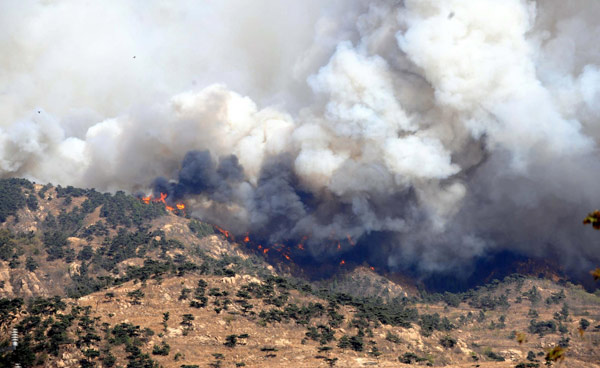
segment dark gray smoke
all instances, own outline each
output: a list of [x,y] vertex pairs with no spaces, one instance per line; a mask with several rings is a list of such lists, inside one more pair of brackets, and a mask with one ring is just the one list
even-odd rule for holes
[[600,180],[598,153],[600,107],[600,52],[598,48],[600,3],[591,1],[525,0],[433,1],[407,0],[282,2],[273,0],[211,2],[199,7],[196,2],[108,1],[98,5],[68,0],[4,2],[0,3],[0,48],[11,51],[0,56],[0,175],[109,190],[168,192],[170,201],[185,200],[193,215],[243,235],[248,231],[263,241],[295,243],[306,238],[307,251],[319,260],[342,253],[375,258],[387,267],[410,267],[421,271],[466,270],[478,259],[506,251],[527,256],[556,258],[563,266],[586,269],[600,262],[599,236],[579,222],[599,201],[595,184]]
[[154,197],[159,197],[161,193],[166,193],[170,202],[174,203],[182,200],[189,196],[204,194],[208,196],[213,200],[222,203],[231,202],[233,193],[232,185],[239,183],[244,179],[243,170],[238,161],[237,157],[233,155],[221,158],[217,166],[213,161],[209,151],[190,151],[184,157],[176,182],[163,177],[157,178],[153,184],[153,191]]

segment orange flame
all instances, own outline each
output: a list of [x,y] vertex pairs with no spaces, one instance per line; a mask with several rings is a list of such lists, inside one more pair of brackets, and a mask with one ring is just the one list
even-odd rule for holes
[[250,241],[250,239],[248,235],[246,235],[243,240],[245,243],[251,242]]
[[345,265],[345,261],[343,259],[340,263],[340,265]]
[[347,235],[347,239],[351,246],[355,246],[355,243],[350,236],[351,235]]
[[172,212],[176,209],[183,211],[185,209],[185,205],[183,203],[179,203],[174,206],[176,207],[168,206],[165,199],[167,198],[168,194],[164,193],[160,193],[160,198],[152,198],[151,196],[143,197],[140,198],[143,203],[148,204],[151,202],[156,203],[161,202],[165,205],[165,209]]
[[262,249],[262,245],[258,245],[258,249]]
[[371,266],[370,269],[373,271],[375,271],[375,268]]
[[291,261],[291,258],[287,255],[284,254],[284,257],[289,261]]
[[265,248],[263,251],[264,254],[267,254],[269,252],[269,248]]
[[341,245],[338,241],[337,246],[337,250],[340,251],[341,249]]
[[215,225],[214,226],[215,228],[227,238],[231,237],[230,236],[230,235],[229,231],[223,229]]

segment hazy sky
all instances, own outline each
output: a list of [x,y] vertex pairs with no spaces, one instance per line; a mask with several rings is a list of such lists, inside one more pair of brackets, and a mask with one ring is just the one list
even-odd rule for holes
[[[0,1],[0,154],[0,177],[23,176],[37,181],[110,190],[149,191],[156,176],[177,180],[196,216],[241,232],[250,231],[273,241],[289,241],[308,235],[310,252],[320,257],[337,251],[330,246],[341,241],[345,250],[351,249],[347,236],[366,243],[390,267],[415,265],[424,271],[462,267],[491,252],[508,250],[532,256],[556,256],[568,267],[588,267],[600,260],[597,234],[581,226],[581,218],[598,204],[596,184],[600,178],[597,150],[600,109],[600,51],[598,47],[600,3],[587,1],[459,0],[353,1],[65,1],[18,1]],[[210,154],[192,154],[180,172],[182,160],[188,151],[206,151]],[[370,242],[372,234],[384,234],[383,241]]]

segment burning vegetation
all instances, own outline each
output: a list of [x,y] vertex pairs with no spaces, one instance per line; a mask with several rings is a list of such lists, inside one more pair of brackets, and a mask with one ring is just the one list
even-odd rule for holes
[[[258,240],[257,238],[251,238],[251,234],[245,233],[238,244],[245,246],[246,248],[264,256],[272,259],[295,264],[294,260],[303,260],[311,257],[306,251],[304,244],[309,240],[309,236],[302,236],[299,242],[277,242],[265,247],[265,239]],[[347,262],[342,256],[350,249],[356,246],[356,243],[349,234],[345,235],[342,240],[337,240],[332,233],[328,242],[331,250],[332,264],[337,264],[338,267],[346,266]],[[237,242],[236,237],[232,232],[217,225],[212,225],[215,231],[226,239],[232,242]],[[375,267],[367,266],[371,271],[375,271]]]
[[185,208],[186,208],[184,203],[177,203],[172,206],[167,202],[168,194],[164,193],[160,193],[159,197],[146,196],[140,198],[142,202],[146,204],[155,203],[164,203],[166,211],[175,212],[181,212],[185,215]]

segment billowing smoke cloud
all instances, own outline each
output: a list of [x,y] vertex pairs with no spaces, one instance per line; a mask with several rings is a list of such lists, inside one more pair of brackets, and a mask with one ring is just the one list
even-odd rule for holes
[[567,267],[587,267],[600,260],[597,235],[580,226],[580,217],[598,204],[596,184],[600,178],[597,141],[600,136],[600,53],[594,42],[600,35],[600,3],[581,0],[568,2],[512,0],[448,1],[305,1],[292,4],[270,1],[179,2],[175,5],[156,1],[123,2],[109,1],[97,5],[65,0],[0,3],[0,47],[7,51],[0,56],[0,176],[24,176],[39,181],[115,190],[168,192],[170,200],[185,199],[195,215],[241,234],[248,232],[269,242],[289,242],[304,238],[311,254],[322,259],[337,252],[337,242],[348,253],[357,241],[388,267],[415,267],[423,271],[466,269],[475,259],[504,250],[531,256],[554,256]]

